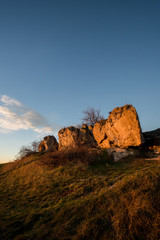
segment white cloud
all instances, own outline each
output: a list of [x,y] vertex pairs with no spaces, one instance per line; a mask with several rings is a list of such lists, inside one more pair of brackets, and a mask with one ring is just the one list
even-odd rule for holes
[[20,102],[15,99],[11,99],[9,96],[3,95],[1,97],[1,102],[8,106],[13,105],[21,107],[22,105]]
[[32,130],[39,133],[52,133],[57,129],[55,129],[49,125],[45,117],[40,114],[37,112],[27,107],[20,102],[15,99],[10,98],[9,96],[3,95],[2,94],[0,101],[0,132],[9,132],[21,130]]

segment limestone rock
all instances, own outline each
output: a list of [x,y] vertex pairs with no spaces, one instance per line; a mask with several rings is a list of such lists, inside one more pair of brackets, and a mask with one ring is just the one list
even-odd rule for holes
[[72,126],[70,127],[61,129],[58,133],[59,141],[59,148],[68,147],[72,146],[73,147],[77,146],[78,145],[77,141],[78,141],[79,132],[78,128],[72,127]]
[[152,131],[144,132],[143,135],[145,139],[146,145],[147,148],[152,151],[156,154],[160,154],[160,128]]
[[91,128],[92,127],[88,128],[88,127],[85,123],[82,127],[82,128],[79,129],[79,141],[80,145],[84,144],[92,146],[96,144],[96,142],[93,136],[93,134]]
[[132,105],[124,105],[126,106],[116,108],[111,112],[107,120],[103,120],[95,124],[93,130],[93,134],[95,139],[100,147],[105,148],[117,148],[115,147],[123,148],[127,148],[131,146],[135,146],[134,147],[142,145],[144,142],[144,140],[141,129],[137,113],[135,109]]
[[105,124],[106,126],[106,120],[102,120],[98,122],[94,125],[93,129],[93,133],[94,137],[98,144],[100,144],[103,140],[107,138],[106,133]]
[[138,150],[129,149],[113,148],[109,148],[111,149],[107,149],[107,153],[111,156],[112,156],[114,161],[116,162],[120,160],[131,156],[136,157],[137,157],[141,156],[141,152]]
[[94,126],[93,125],[89,125],[88,128],[91,132],[93,132],[93,128]]
[[160,146],[157,146],[155,145],[151,147],[148,148],[153,151],[154,154],[156,154],[160,155]]
[[160,146],[160,128],[157,129],[152,131],[144,132],[143,135],[145,139],[147,145],[150,146]]
[[55,137],[53,136],[49,136],[51,135],[44,137],[44,138],[43,142],[42,140],[38,148],[39,150],[39,152],[54,151],[58,149],[58,143]]
[[103,148],[109,148],[110,146],[110,145],[107,138],[106,129],[106,121],[108,120],[102,120],[98,122],[94,125],[93,130],[93,135],[99,146]]
[[141,145],[144,143],[144,139],[142,133],[138,115],[135,108],[131,105],[126,105],[124,106],[115,108],[110,114],[107,120],[106,125],[106,132],[107,138],[111,147],[128,148],[129,146],[133,146],[136,147]]
[[89,130],[87,125],[85,123],[80,129],[75,127],[70,127],[61,129],[58,133],[59,139],[59,148],[67,148],[74,147],[82,145],[87,145],[92,146],[96,145],[96,141],[95,141],[91,131]]

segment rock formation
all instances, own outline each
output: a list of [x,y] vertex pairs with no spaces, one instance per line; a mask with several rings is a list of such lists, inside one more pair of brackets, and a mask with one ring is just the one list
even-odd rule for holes
[[59,148],[67,147],[71,146],[69,147],[73,147],[77,145],[78,135],[79,137],[79,132],[78,128],[72,127],[72,126],[70,127],[61,129],[58,133],[59,141]]
[[108,120],[101,120],[101,121],[96,123],[93,128],[93,134],[95,139],[100,147],[105,148],[110,148],[110,146],[109,142],[107,138],[106,131],[106,121]]
[[54,151],[58,149],[58,143],[55,137],[53,136],[49,136],[51,135],[44,137],[44,138],[43,142],[42,140],[38,148],[39,150],[39,152]]
[[107,120],[105,121],[101,121],[98,123],[96,123],[93,129],[93,135],[97,142],[100,147],[110,148],[114,148],[118,147],[121,148],[136,147],[141,145],[144,143],[144,139],[142,133],[139,120],[137,113],[135,109],[132,105],[126,105],[124,106],[115,108],[110,114]]
[[92,131],[88,129],[88,127],[85,123],[80,129],[75,127],[70,127],[61,129],[58,133],[59,139],[59,148],[68,148],[77,146],[86,144],[84,145],[95,146],[96,144],[96,143],[93,136]]
[[106,125],[106,131],[107,137],[109,141],[112,146],[116,146],[122,148],[126,148],[130,146],[132,146],[136,147],[141,145],[144,143],[144,139],[142,133],[138,115],[135,108],[131,105],[126,105],[124,106],[115,108],[110,114],[107,120]]
[[144,132],[143,135],[145,139],[147,145],[150,146],[155,146],[153,145],[158,146],[160,146],[160,128],[157,129],[152,131]]
[[145,139],[146,144],[146,148],[147,147],[151,150],[155,152],[153,153],[160,154],[160,128],[152,131],[144,132],[143,135]]
[[88,145],[93,146],[97,145],[95,140],[93,136],[92,129],[92,128],[90,125],[89,127],[85,124],[83,124],[82,128],[79,129],[79,139],[80,145],[84,144]]
[[[139,150],[133,150],[133,148],[142,146],[145,141],[142,133],[140,124],[138,116],[135,108],[131,105],[127,105],[115,108],[109,115],[108,119],[100,121],[93,126],[88,127],[85,123],[81,128],[73,127],[73,126],[61,129],[58,133],[59,139],[59,148],[57,141],[54,136],[48,136],[40,143],[39,148],[39,152],[48,151],[53,151],[57,149],[72,148],[77,146],[86,145],[90,147],[94,147],[99,146],[107,149],[108,154],[113,156],[115,161],[128,156],[135,156],[139,154]],[[155,141],[160,143],[160,129],[152,132],[144,133],[146,141],[151,141],[155,143]],[[152,144],[153,147],[156,144]]]

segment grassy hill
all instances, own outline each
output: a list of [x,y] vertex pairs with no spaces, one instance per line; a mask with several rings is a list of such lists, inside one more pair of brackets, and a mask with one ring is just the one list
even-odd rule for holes
[[92,161],[89,165],[77,155],[75,161],[59,161],[57,157],[57,164],[52,164],[53,156],[45,154],[35,154],[12,163],[0,165],[0,239],[7,240],[26,240],[63,239],[67,240],[72,239],[77,240],[115,240],[144,239],[153,240],[160,239],[160,161],[149,161],[143,158],[131,159],[115,163],[109,160],[105,152],[96,161]]

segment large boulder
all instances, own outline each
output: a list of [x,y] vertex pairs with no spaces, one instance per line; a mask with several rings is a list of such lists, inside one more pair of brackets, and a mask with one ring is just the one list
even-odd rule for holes
[[53,136],[49,136],[51,135],[44,137],[44,138],[43,142],[42,140],[38,148],[39,150],[39,152],[54,151],[58,149],[58,143],[55,137]]
[[144,142],[144,140],[139,120],[138,115],[135,108],[131,105],[126,105],[124,106],[115,108],[110,114],[107,120],[106,125],[106,134],[111,146],[119,147],[122,148],[126,148],[132,146],[136,147],[142,145]]
[[81,127],[83,128],[77,128],[72,126],[70,127],[61,129],[58,133],[59,139],[59,149],[64,148],[69,148],[78,146],[83,145],[95,146],[96,144],[96,142],[94,138],[91,130],[89,130],[87,125],[85,124]]
[[124,106],[115,108],[110,114],[107,120],[99,121],[101,122],[96,123],[93,129],[93,135],[97,142],[100,147],[109,148],[117,148],[117,147],[121,148],[136,147],[141,145],[144,143],[144,139],[142,133],[138,115],[135,108],[131,105],[126,105]]

